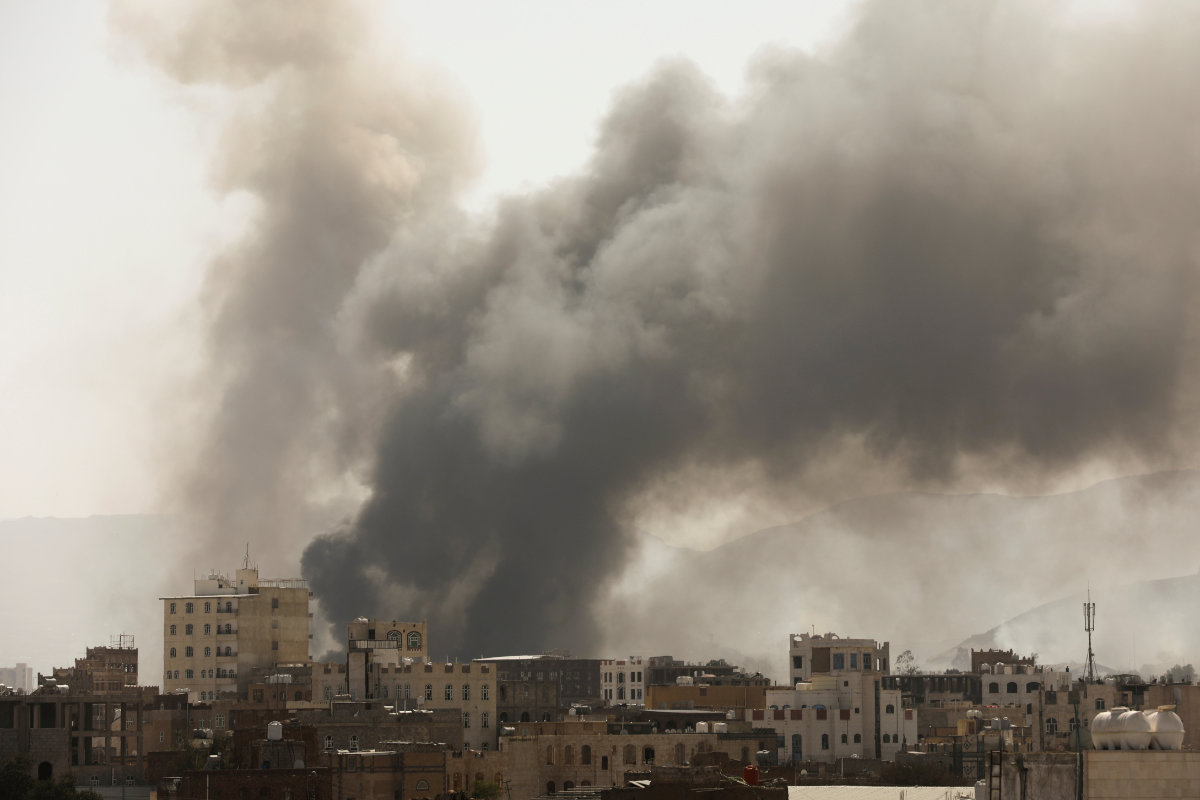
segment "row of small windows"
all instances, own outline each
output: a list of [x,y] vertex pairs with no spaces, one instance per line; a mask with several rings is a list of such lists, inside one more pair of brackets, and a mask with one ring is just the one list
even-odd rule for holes
[[[482,712],[480,715],[480,728],[489,728],[490,724],[490,716],[488,712]],[[463,727],[467,729],[471,727],[470,712],[464,712],[462,716],[463,722]]]
[[[422,637],[419,632],[413,631],[407,634],[406,648],[409,650],[422,650]],[[402,636],[401,631],[391,630],[386,635],[387,639],[393,641],[400,641]],[[372,630],[372,639],[374,634]]]
[[[640,683],[643,679],[641,671],[632,671],[628,673],[629,681],[633,683]],[[609,683],[613,682],[613,672],[605,672],[602,677],[603,682]],[[626,683],[626,672],[617,672],[616,683]]]
[[[1040,682],[1028,682],[1024,691],[1028,693],[1037,692],[1042,688]],[[1014,694],[1018,693],[1018,686],[1017,682],[1007,682],[1005,692],[1009,694]],[[989,682],[988,689],[989,693],[995,694],[1000,692],[999,682]]]
[[[226,602],[222,610],[221,605],[218,601],[217,606],[218,613],[233,613],[233,606],[232,602]],[[184,613],[191,614],[195,612],[195,603],[187,601],[184,605]],[[210,600],[203,603],[203,613],[212,613],[212,604]],[[177,613],[177,603],[172,601],[169,605],[169,613],[173,615]],[[272,608],[278,608],[278,599],[273,597]]]
[[[628,692],[628,699],[633,700],[639,700],[643,699],[643,690],[638,688],[631,687]],[[619,685],[616,691],[615,699],[622,701],[626,699],[626,690],[623,685]],[[614,690],[610,688],[603,690],[605,700],[614,700]]]
[[[411,699],[411,684],[404,684],[403,686],[397,685],[395,689],[395,699]],[[454,684],[445,684],[443,691],[443,696],[446,701],[454,700]],[[490,700],[490,685],[485,683],[479,686],[480,700]],[[463,684],[461,688],[461,700],[470,701],[471,697],[471,684]],[[425,684],[424,689],[424,700],[433,701],[434,689],[432,684]],[[383,698],[388,698],[388,687],[383,685],[380,689],[380,693]]]
[[[214,677],[225,679],[225,678],[232,679],[236,678],[236,671],[220,668],[215,670],[209,669],[204,669],[200,670],[200,678],[210,678]],[[165,674],[167,679],[179,679],[181,674],[181,670],[167,670]],[[183,671],[184,676],[187,680],[194,678],[194,670],[188,669]]]
[[[216,625],[216,634],[233,634],[232,624],[225,624],[224,626],[220,625]],[[190,623],[184,625],[184,635],[194,635],[194,626]],[[212,625],[207,623],[203,625],[203,635],[211,635],[212,631]],[[169,635],[173,636],[177,635],[177,625],[172,623],[169,627]]]
[[[233,653],[231,645],[223,648],[219,647],[216,648],[216,656],[232,657]],[[186,646],[184,649],[184,657],[194,657],[195,653],[193,646]],[[203,652],[204,657],[212,657],[214,649],[210,646],[205,646]],[[169,656],[173,658],[177,657],[177,648],[172,646],[169,650]]]

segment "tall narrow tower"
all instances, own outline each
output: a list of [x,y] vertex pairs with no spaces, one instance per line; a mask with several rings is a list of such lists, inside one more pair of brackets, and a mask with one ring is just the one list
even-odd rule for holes
[[1085,630],[1088,636],[1088,649],[1085,676],[1086,680],[1090,683],[1095,681],[1095,666],[1093,649],[1092,644],[1092,633],[1094,629],[1095,605],[1090,599],[1090,586],[1088,587],[1087,601],[1083,605],[1085,621]]

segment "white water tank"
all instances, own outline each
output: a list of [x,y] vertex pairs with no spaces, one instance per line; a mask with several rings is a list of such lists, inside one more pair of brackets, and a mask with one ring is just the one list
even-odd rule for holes
[[1138,711],[1129,710],[1119,716],[1121,741],[1121,750],[1144,750],[1149,749],[1152,738],[1149,721],[1144,714]]
[[694,685],[694,679],[690,676],[678,676],[676,679],[676,685],[681,686],[690,686]]
[[713,725],[713,732],[718,734],[727,733],[728,731],[728,724],[725,722],[714,722]]
[[705,721],[701,721],[696,723],[695,728],[695,733],[709,733],[709,723]]
[[1152,748],[1164,750],[1180,750],[1185,733],[1181,718],[1171,709],[1161,709],[1155,712],[1148,713],[1152,735]]
[[277,721],[270,721],[267,726],[267,739],[270,741],[278,741],[282,740],[283,726],[281,722]]
[[1091,724],[1091,734],[1093,745],[1096,749],[1103,750],[1117,749],[1119,742],[1114,748],[1114,734],[1112,730],[1114,723],[1113,712],[1105,710],[1096,715]]

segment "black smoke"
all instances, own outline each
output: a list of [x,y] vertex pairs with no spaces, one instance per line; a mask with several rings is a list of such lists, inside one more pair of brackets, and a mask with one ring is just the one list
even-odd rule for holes
[[[623,573],[635,531],[657,502],[685,508],[748,495],[774,503],[867,487],[1039,486],[1098,465],[1117,471],[1176,462],[1194,439],[1188,406],[1197,237],[1200,17],[1187,5],[1136,13],[1116,21],[1079,21],[1065,10],[979,2],[866,3],[846,38],[819,55],[772,50],[757,57],[744,95],[725,98],[688,62],[668,62],[615,98],[586,169],[545,189],[503,200],[491,221],[454,210],[452,180],[381,203],[373,159],[360,159],[359,142],[303,137],[278,181],[251,185],[264,210],[234,270],[215,270],[214,342],[229,359],[209,447],[227,454],[239,487],[219,495],[236,514],[244,476],[236,445],[256,426],[299,432],[248,463],[322,442],[312,431],[334,416],[334,450],[304,456],[350,469],[364,458],[369,496],[350,520],[308,545],[302,566],[331,621],[369,614],[430,619],[434,648],[461,655],[596,645],[604,592]],[[336,130],[353,110],[328,97],[327,69],[356,77],[329,54],[311,76],[273,73],[282,86],[259,121],[267,134],[287,135],[310,112]],[[437,175],[460,154],[431,133],[408,140],[404,154]],[[395,113],[374,119],[383,135],[419,129],[403,96]],[[248,487],[295,492],[266,466],[251,473]]]

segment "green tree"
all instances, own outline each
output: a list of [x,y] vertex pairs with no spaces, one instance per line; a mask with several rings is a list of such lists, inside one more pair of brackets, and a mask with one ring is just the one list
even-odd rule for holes
[[490,781],[477,781],[474,785],[471,793],[471,797],[477,800],[491,800],[499,796],[501,792],[501,787],[499,783]]
[[18,757],[10,760],[0,767],[0,800],[26,800],[35,782],[30,773],[30,765],[27,760]]

